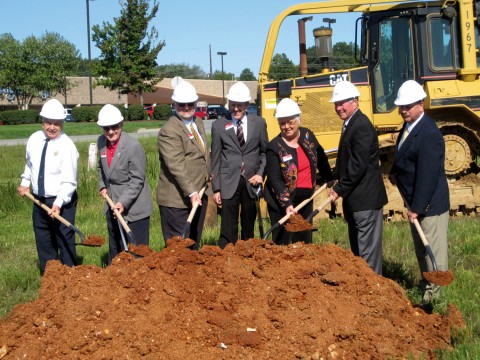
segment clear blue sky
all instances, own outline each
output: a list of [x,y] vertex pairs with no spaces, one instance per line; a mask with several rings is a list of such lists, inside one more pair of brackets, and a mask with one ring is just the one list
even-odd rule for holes
[[[250,68],[257,77],[269,27],[275,16],[288,7],[298,3],[294,0],[245,0],[241,1],[213,0],[160,0],[157,15],[152,22],[159,34],[158,39],[167,42],[157,58],[158,65],[177,63],[200,66],[207,74],[210,70],[210,44],[213,71],[221,69],[221,57],[216,53],[220,51],[228,52],[224,59],[224,71],[234,73],[237,77],[244,68]],[[83,58],[88,58],[86,0],[0,0],[0,33],[11,33],[17,41],[31,35],[40,36],[46,32],[56,32],[75,45]],[[107,22],[113,23],[113,18],[120,16],[119,0],[90,0],[90,26]],[[285,52],[293,62],[298,63],[298,27],[296,18],[284,22],[280,36],[283,40],[278,43],[275,52]],[[333,42],[342,41],[353,42],[354,25],[351,16],[347,27],[338,21],[332,25],[334,32]],[[307,48],[314,45],[312,31],[316,27],[327,25],[320,18],[306,23]],[[92,41],[91,46],[92,58],[98,57],[100,53]]]

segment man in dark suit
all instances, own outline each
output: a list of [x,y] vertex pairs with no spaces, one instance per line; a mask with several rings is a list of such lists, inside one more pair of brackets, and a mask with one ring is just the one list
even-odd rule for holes
[[221,209],[221,225],[219,246],[223,248],[229,243],[235,243],[238,238],[238,223],[239,211],[241,218],[241,239],[247,240],[254,237],[254,226],[256,215],[255,199],[248,191],[247,186],[255,187],[261,185],[266,162],[266,149],[268,141],[265,120],[257,115],[246,112],[251,96],[248,88],[243,82],[237,82],[229,89],[228,96],[230,114],[215,121],[212,125],[212,184],[214,201]]
[[156,194],[156,199],[159,206],[163,236],[165,241],[175,236],[181,236],[185,227],[189,213],[197,201],[200,205],[191,223],[190,234],[185,235],[196,242],[190,249],[199,250],[208,201],[206,193],[200,198],[199,193],[209,179],[210,175],[210,155],[208,149],[208,139],[205,132],[202,120],[194,115],[196,104],[198,96],[194,87],[186,81],[182,81],[174,89],[172,100],[174,101],[175,115],[171,117],[159,131],[157,139],[161,169]]
[[342,135],[340,139],[336,164],[336,176],[338,183],[329,191],[335,200],[342,196],[343,202],[343,212],[349,228],[349,239],[352,252],[357,256],[361,256],[377,274],[382,274],[382,242],[383,220],[383,207],[388,201],[379,163],[379,154],[378,137],[375,129],[369,119],[358,108],[359,91],[351,82],[343,81],[335,85],[331,101],[334,103],[336,113],[344,122]]
[[[399,112],[404,120],[404,125],[398,138],[395,159],[390,174],[390,180],[396,185],[404,200],[408,210],[408,217],[411,223],[411,231],[414,242],[417,259],[421,273],[431,271],[433,267],[422,241],[413,223],[413,219],[418,219],[425,234],[434,255],[439,270],[448,271],[448,249],[447,236],[450,204],[449,199],[449,191],[444,167],[445,159],[445,145],[443,137],[434,120],[424,113],[424,100],[427,96],[421,85],[412,80],[408,80],[399,88],[395,105],[399,105]],[[439,287],[426,281],[422,276],[419,286],[423,296],[423,301],[429,302],[438,296]]]
[[[127,222],[131,230],[136,246],[149,244],[150,217],[153,210],[151,194],[146,172],[146,157],[142,145],[134,138],[122,131],[124,117],[118,108],[110,104],[106,104],[99,112],[97,124],[102,128],[103,133],[98,139],[97,144],[100,156],[98,167],[99,189],[100,194],[104,199],[107,193],[114,203],[116,208]],[[109,238],[109,251],[108,264],[111,264],[112,259],[125,249],[122,240],[122,235],[119,223],[115,218],[112,210],[106,202],[104,209],[106,215]]]

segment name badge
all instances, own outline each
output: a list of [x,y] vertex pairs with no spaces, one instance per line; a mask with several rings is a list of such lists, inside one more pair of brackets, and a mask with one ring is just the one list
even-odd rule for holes
[[100,156],[101,158],[105,158],[106,157],[106,153],[101,153]]
[[290,155],[287,155],[283,157],[282,156],[282,161],[285,162],[292,160],[292,155],[288,154]]
[[228,129],[234,128],[233,122],[230,123],[225,125],[225,130],[230,130]]
[[189,139],[192,140],[194,139],[194,136],[192,134],[188,134]]

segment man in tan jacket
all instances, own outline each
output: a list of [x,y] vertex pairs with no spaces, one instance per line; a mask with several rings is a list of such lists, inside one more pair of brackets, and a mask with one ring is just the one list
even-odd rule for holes
[[181,236],[191,209],[196,202],[201,205],[191,223],[190,232],[187,236],[196,242],[191,248],[195,250],[199,249],[208,201],[206,194],[201,199],[199,193],[210,176],[210,161],[208,141],[201,119],[194,116],[196,102],[198,98],[195,88],[189,82],[183,81],[175,87],[172,97],[176,114],[170,118],[164,126],[159,131],[157,139],[161,169],[157,189],[156,197],[160,212],[163,237],[165,241],[175,236]]

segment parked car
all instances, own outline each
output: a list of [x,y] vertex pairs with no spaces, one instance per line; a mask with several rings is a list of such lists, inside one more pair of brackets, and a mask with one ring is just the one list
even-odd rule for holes
[[217,119],[227,115],[228,113],[229,115],[229,110],[224,107],[225,106],[217,105],[213,105],[208,107],[207,111],[209,119]]
[[73,122],[75,121],[72,115],[72,109],[70,108],[65,108],[65,110],[66,116],[65,121],[69,122]]
[[195,114],[195,116],[200,118],[204,120],[208,120],[207,107],[196,107]]
[[258,115],[258,110],[257,105],[253,104],[250,104],[247,109],[247,113],[251,114]]
[[144,110],[146,110],[150,119],[154,119],[153,118],[154,107],[150,105],[146,105],[148,106],[144,106]]

